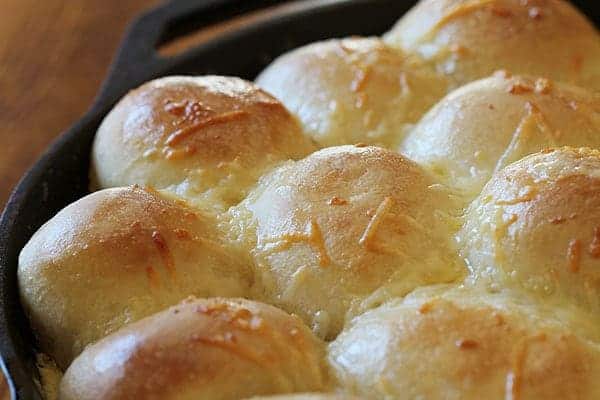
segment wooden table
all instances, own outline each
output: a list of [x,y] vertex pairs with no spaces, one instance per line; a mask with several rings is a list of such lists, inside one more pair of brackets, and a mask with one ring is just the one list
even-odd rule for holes
[[10,192],[20,177],[54,138],[82,115],[90,104],[106,73],[109,64],[123,34],[125,26],[137,13],[158,3],[158,0],[107,0],[100,2],[89,0],[0,0],[0,111],[0,210],[4,205]]

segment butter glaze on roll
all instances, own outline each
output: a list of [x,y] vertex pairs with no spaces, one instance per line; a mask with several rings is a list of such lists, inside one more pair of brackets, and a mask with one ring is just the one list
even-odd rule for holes
[[275,60],[257,79],[257,83],[280,99],[302,122],[305,132],[321,145],[326,146],[361,143],[376,144],[392,147],[402,138],[408,125],[417,121],[424,112],[446,93],[445,81],[421,68],[417,68],[408,63],[404,55],[386,46],[380,39],[355,37],[314,43],[292,51]]
[[389,293],[404,294],[419,285],[452,281],[461,276],[463,266],[458,264],[450,247],[455,221],[451,216],[453,202],[440,184],[436,184],[418,165],[396,153],[376,147],[339,146],[321,150],[298,162],[288,164],[263,177],[253,192],[233,213],[232,225],[254,256],[261,298],[299,315],[322,337],[331,338],[341,329],[347,312],[353,313],[378,303]]
[[217,76],[187,77],[176,76],[158,79],[147,83],[127,94],[107,116],[98,130],[92,152],[92,180],[101,188],[135,184],[148,185],[161,189],[167,189],[183,197],[194,200],[209,200],[203,206],[220,209],[235,204],[245,196],[246,191],[267,168],[280,161],[301,158],[314,150],[312,143],[302,135],[299,124],[280,102],[251,83],[238,78]]
[[89,195],[65,208],[39,229],[23,249],[19,258],[18,279],[21,299],[43,351],[52,356],[62,368],[66,368],[71,360],[87,345],[128,323],[151,314],[180,301],[190,295],[205,296],[245,296],[252,282],[252,273],[246,260],[223,244],[213,226],[214,221],[181,202],[168,199],[155,192],[134,187],[108,189]]
[[466,214],[464,226],[460,233],[462,254],[468,259],[471,272],[471,280],[497,290],[507,286],[521,288],[542,297],[547,301],[569,301],[582,306],[595,315],[600,311],[600,152],[596,150],[561,148],[532,155],[507,167],[496,174],[469,208]]
[[591,22],[566,0],[421,0],[415,7],[400,19],[393,29],[383,37],[386,42],[408,53],[424,58],[426,65],[431,66],[452,82],[451,87],[456,87],[487,76],[499,69],[507,69],[519,74],[528,74],[600,89],[600,41],[597,30]]
[[556,83],[543,78],[515,76],[502,72],[491,77],[466,85],[450,94],[429,111],[414,128],[400,147],[400,151],[435,172],[448,184],[465,192],[472,198],[478,194],[494,172],[523,157],[550,147],[567,146],[600,148],[600,95],[569,85]]
[[195,400],[199,399],[222,400],[236,400],[256,395],[322,390],[326,385],[323,344],[305,327],[301,320],[269,305],[240,299],[191,299],[152,316],[131,324],[87,348],[70,366],[61,383],[60,400],[116,400],[126,399]]
[[539,311],[535,304],[519,303],[512,298],[459,288],[446,292],[435,289],[419,289],[403,300],[395,300],[356,318],[329,346],[329,359],[340,383],[347,390],[359,393],[367,398],[386,399],[506,400],[591,399],[599,398],[600,350],[598,346],[573,333],[570,326]]

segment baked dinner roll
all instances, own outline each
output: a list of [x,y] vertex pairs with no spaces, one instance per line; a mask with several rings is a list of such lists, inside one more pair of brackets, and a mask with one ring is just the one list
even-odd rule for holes
[[471,205],[466,214],[465,224],[460,234],[463,255],[468,259],[473,280],[492,288],[513,287],[523,288],[535,294],[559,300],[569,300],[592,310],[594,314],[600,311],[600,152],[596,150],[563,148],[534,154],[499,171],[486,186],[481,194]]
[[351,314],[379,301],[390,292],[401,295],[421,284],[452,281],[461,275],[463,267],[458,265],[450,244],[455,221],[449,214],[452,202],[442,186],[434,183],[418,165],[396,153],[376,147],[339,146],[321,150],[298,162],[288,164],[263,177],[249,197],[233,210],[233,225],[254,256],[260,289],[259,298],[301,316],[320,337],[331,338],[341,329],[348,309]]
[[573,333],[569,326],[550,316],[538,313],[535,304],[519,304],[511,298],[462,289],[457,289],[448,293],[427,289],[422,289],[402,300],[397,300],[357,317],[329,347],[329,359],[337,377],[345,388],[375,399],[400,399],[495,400],[518,399],[537,400],[560,399],[600,399],[600,385],[597,378],[600,373],[600,347]]
[[269,305],[240,299],[213,298],[209,299],[191,299],[154,315],[129,325],[89,347],[71,364],[62,381],[60,391],[60,400],[108,400],[127,399],[194,400],[199,399],[222,400],[237,400],[251,396],[323,389],[326,384],[323,345],[299,319]]
[[600,38],[593,24],[566,0],[421,0],[414,8],[402,17],[392,30],[383,37],[387,43],[423,58],[426,65],[432,66],[450,79],[454,88],[474,80],[482,78],[499,69],[507,69],[515,73],[536,75],[600,89]]
[[126,95],[105,118],[97,133],[92,152],[92,181],[102,188],[135,184],[149,185],[161,189],[166,189],[186,198],[196,200],[208,199],[204,206],[222,208],[235,204],[245,196],[247,190],[268,167],[279,161],[304,157],[314,150],[312,143],[302,135],[300,125],[280,102],[253,84],[238,78],[217,76],[187,77],[178,76],[158,79],[147,83]]
[[393,147],[403,136],[408,124],[416,122],[422,114],[446,93],[445,80],[438,78],[434,72],[412,66],[401,53],[386,46],[379,38],[355,38],[329,40],[308,45],[292,51],[275,60],[257,79],[257,83],[280,99],[301,121],[306,133],[321,145],[326,146],[360,143],[377,144]]
[[89,344],[126,324],[161,310],[191,295],[204,296],[245,296],[252,282],[252,273],[246,260],[224,245],[215,230],[213,220],[179,202],[170,200],[155,192],[136,187],[108,189],[91,194],[65,208],[39,229],[23,249],[19,257],[18,280],[22,302],[38,338],[41,350],[52,356],[62,368],[66,368],[71,360]]
[[549,147],[569,145],[576,146],[600,147],[600,95],[569,85],[556,83],[543,78],[531,78],[500,73],[493,76],[467,85],[451,93],[426,114],[410,133],[402,145],[400,151],[436,172],[450,185],[461,189],[471,194],[471,198],[478,194],[494,172],[527,155]]

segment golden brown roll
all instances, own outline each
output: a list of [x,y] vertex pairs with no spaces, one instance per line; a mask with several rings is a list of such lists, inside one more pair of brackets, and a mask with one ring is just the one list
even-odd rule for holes
[[537,153],[515,163],[498,172],[468,209],[464,226],[460,234],[463,255],[468,259],[473,280],[495,289],[506,287],[523,288],[530,292],[545,298],[559,301],[568,300],[585,307],[595,314],[600,310],[600,152],[596,150],[562,148]]
[[323,345],[303,324],[301,320],[269,305],[240,299],[191,299],[147,318],[131,324],[87,348],[70,366],[61,383],[60,400],[107,400],[128,399],[193,400],[200,399],[223,400],[237,400],[251,396],[324,389],[326,378],[323,360]]
[[204,206],[222,208],[235,204],[245,196],[247,190],[268,167],[283,160],[300,158],[313,151],[314,147],[302,134],[299,124],[280,102],[251,83],[238,78],[217,76],[187,77],[178,76],[158,79],[147,83],[126,95],[105,118],[97,133],[92,152],[92,179],[101,188],[135,184],[148,185],[161,189],[166,189],[186,198],[195,200],[202,199],[208,200]]
[[494,295],[461,288],[445,292],[438,289],[422,289],[402,300],[396,300],[357,317],[329,347],[329,360],[341,385],[368,398],[389,399],[505,400],[592,399],[599,398],[600,350],[599,346],[574,333],[567,324],[545,313],[539,313],[536,304],[518,302],[510,296]]
[[52,356],[62,368],[66,368],[71,360],[86,346],[127,323],[139,319],[180,301],[190,295],[205,296],[245,296],[253,280],[248,262],[223,244],[214,228],[214,221],[182,203],[168,199],[155,192],[136,187],[108,189],[89,195],[65,208],[37,231],[21,252],[19,259],[18,277],[21,299],[43,351]]
[[416,122],[424,112],[446,93],[445,81],[433,74],[411,65],[401,53],[388,47],[378,38],[354,38],[317,42],[292,51],[275,60],[257,79],[257,83],[280,99],[302,122],[305,132],[321,145],[326,146],[360,143],[377,144],[393,147],[403,136],[408,124]]
[[302,317],[320,337],[331,338],[341,329],[347,310],[353,313],[378,302],[389,293],[402,294],[424,283],[451,281],[462,275],[462,267],[457,264],[450,244],[455,222],[450,213],[452,201],[441,185],[436,184],[418,165],[396,153],[376,147],[339,146],[321,150],[298,162],[285,165],[264,177],[246,200],[233,211],[233,226],[254,256],[262,291],[258,296]]
[[501,73],[467,85],[451,93],[426,114],[410,133],[399,150],[434,171],[453,187],[457,187],[471,194],[471,198],[478,194],[493,172],[527,155],[549,147],[569,145],[576,146],[600,147],[600,95],[572,86],[549,81],[543,78],[532,78]]
[[499,69],[506,69],[519,74],[529,74],[600,89],[600,36],[591,22],[566,0],[421,0],[414,8],[401,18],[391,31],[384,36],[387,43],[424,59],[426,65],[434,67],[441,74],[449,78],[454,88],[471,81],[485,77]]

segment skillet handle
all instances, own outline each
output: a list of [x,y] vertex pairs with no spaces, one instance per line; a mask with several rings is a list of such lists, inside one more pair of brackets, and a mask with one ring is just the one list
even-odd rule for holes
[[[130,25],[98,95],[94,102],[94,106],[110,106],[126,93],[127,88],[135,87],[158,75],[175,60],[163,57],[157,54],[156,47],[165,42],[186,34],[226,20],[239,15],[257,10],[283,2],[282,0],[171,0],[137,17]],[[199,45],[176,57],[183,56],[203,45]]]

